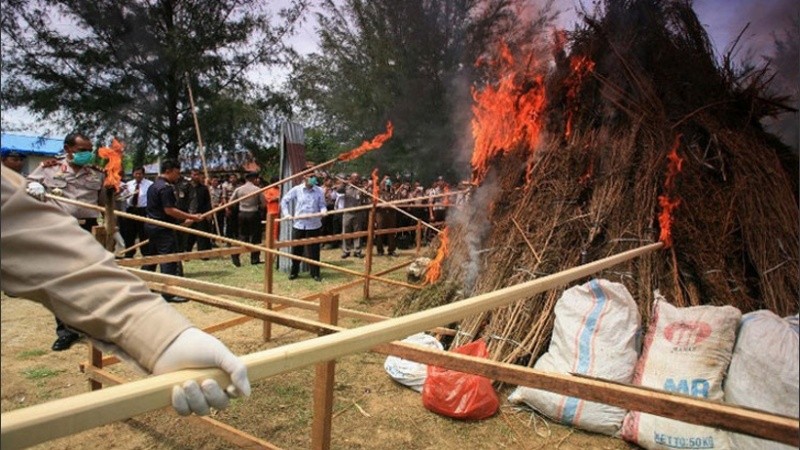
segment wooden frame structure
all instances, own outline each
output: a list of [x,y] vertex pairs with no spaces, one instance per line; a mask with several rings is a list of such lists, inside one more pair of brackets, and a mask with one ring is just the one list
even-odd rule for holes
[[[330,448],[330,400],[333,368],[331,360],[345,355],[370,350],[528,386],[699,424],[718,427],[798,446],[800,425],[796,419],[660,391],[588,378],[540,372],[532,369],[428,349],[390,341],[517,301],[581,278],[662,247],[658,242],[543,278],[432,309],[347,330],[328,324],[336,321],[336,300],[328,294],[319,309],[321,321],[293,318],[274,311],[242,305],[227,305],[247,314],[315,332],[324,336],[244,356],[251,380],[258,380],[313,364],[319,364],[315,395],[315,416],[312,434],[312,448]],[[225,384],[228,376],[216,368],[175,372],[2,414],[2,448],[21,448],[170,405],[170,387],[189,379],[212,377]],[[251,439],[227,426],[218,426],[215,432],[243,445],[271,448],[276,447],[257,438]],[[215,301],[219,307],[226,301],[180,287],[164,284],[159,287],[206,302]],[[119,382],[93,364],[89,374],[108,383]],[[213,419],[192,418],[204,424],[214,423]],[[311,306],[295,299],[296,305]]]
[[[275,243],[272,232],[273,218],[267,219],[267,246],[259,246],[195,230],[130,215],[133,220],[151,221],[163,226],[231,243],[235,248],[122,260],[120,265],[139,265],[170,261],[223,256],[257,250],[266,252],[264,293],[132,269],[128,269],[146,281],[153,290],[181,295],[199,302],[243,314],[239,317],[205,328],[206,332],[218,331],[255,319],[263,320],[265,341],[270,338],[272,323],[308,331],[321,337],[244,356],[251,380],[255,381],[313,364],[317,364],[317,377],[314,388],[314,419],[312,427],[312,449],[330,449],[332,394],[336,357],[369,350],[484,376],[497,380],[527,386],[703,425],[713,426],[795,445],[799,444],[799,420],[658,391],[583,377],[540,372],[532,369],[422,348],[393,341],[424,330],[448,333],[442,326],[465,317],[512,303],[661,248],[661,243],[652,244],[539,279],[429,310],[393,319],[338,307],[336,292],[364,283],[364,295],[368,295],[370,279],[416,288],[381,276],[411,263],[407,262],[373,275],[369,266],[364,274],[277,251],[280,247],[338,240],[347,235]],[[128,383],[103,368],[119,361],[114,356],[106,357],[90,345],[89,359],[81,365],[89,378],[92,392],[2,414],[2,435],[3,449],[21,448],[170,405],[170,387],[191,378],[212,377],[225,384],[228,376],[216,369],[181,371]],[[280,255],[357,275],[360,279],[299,300],[272,293],[272,265],[269,260],[275,255]],[[239,447],[276,449],[274,445],[208,417],[191,417],[189,421],[204,425],[206,429]],[[300,319],[277,311],[289,307],[318,310],[319,320]],[[262,301],[265,308],[256,308],[214,297],[210,293],[238,296]],[[352,233],[356,236],[416,230],[417,254],[421,244],[421,224],[414,227]],[[336,326],[339,316],[359,318],[371,324],[347,330]],[[103,384],[118,386],[100,390]],[[373,201],[371,213],[379,206]],[[313,298],[319,299],[319,303],[308,301]]]

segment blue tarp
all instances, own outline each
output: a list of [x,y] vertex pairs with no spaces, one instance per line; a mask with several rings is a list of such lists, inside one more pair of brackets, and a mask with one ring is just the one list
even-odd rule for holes
[[31,136],[20,135],[5,133],[0,133],[0,150],[15,150],[28,155],[39,155],[54,156],[62,153],[64,145],[62,139],[55,139]]

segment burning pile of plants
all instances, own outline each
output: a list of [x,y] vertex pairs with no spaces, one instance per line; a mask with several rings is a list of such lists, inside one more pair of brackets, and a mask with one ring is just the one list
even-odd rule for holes
[[[744,312],[766,308],[782,316],[797,313],[800,294],[800,215],[798,209],[796,167],[789,150],[761,128],[759,119],[781,112],[783,99],[768,95],[768,72],[763,69],[738,78],[727,63],[716,64],[708,37],[688,3],[651,0],[608,0],[594,17],[587,17],[583,26],[570,34],[556,33],[550,56],[520,52],[500,44],[495,55],[480,62],[494,81],[473,91],[473,190],[469,204],[450,213],[435,271],[441,271],[431,288],[398,306],[399,314],[506,287],[660,240],[666,248],[595,275],[624,284],[636,299],[646,323],[656,288],[675,305],[732,305]],[[531,364],[546,348],[552,330],[554,305],[566,286],[460,322],[457,345],[485,336],[494,360]]]

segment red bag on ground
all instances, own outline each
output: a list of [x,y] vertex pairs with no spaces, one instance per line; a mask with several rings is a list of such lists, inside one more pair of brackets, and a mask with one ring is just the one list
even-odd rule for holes
[[[442,415],[458,419],[477,420],[487,418],[495,414],[499,407],[499,401],[491,382],[488,378],[429,365],[427,369],[427,375],[422,394],[423,405],[429,410]],[[485,341],[479,340],[454,349],[453,352],[466,355],[487,358],[488,354]]]

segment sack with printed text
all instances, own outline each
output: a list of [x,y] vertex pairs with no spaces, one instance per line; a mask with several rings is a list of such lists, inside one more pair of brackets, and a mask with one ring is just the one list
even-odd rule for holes
[[[640,317],[636,303],[624,285],[599,278],[565,291],[554,307],[555,319],[552,336],[548,351],[537,360],[533,369],[564,374],[578,373],[621,383],[630,383],[638,356],[636,341],[640,328]],[[626,412],[621,408],[521,386],[512,392],[508,399],[512,403],[523,403],[551,418],[564,424],[612,436],[619,431]]]
[[[798,315],[782,318],[767,309],[744,314],[741,322],[735,347],[725,383],[724,393],[726,402],[795,418],[800,417],[800,391],[798,387],[800,376],[800,340],[798,332]],[[778,450],[796,448],[775,442],[731,432],[730,438],[733,448],[744,450]]]
[[[657,291],[654,309],[634,375],[633,384],[720,402],[723,397],[722,382],[730,361],[741,312],[733,306],[701,306],[677,308],[668,303]],[[624,439],[648,449],[730,449],[727,431],[696,425],[632,410],[625,417],[621,434]]]

